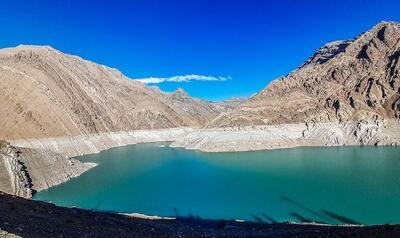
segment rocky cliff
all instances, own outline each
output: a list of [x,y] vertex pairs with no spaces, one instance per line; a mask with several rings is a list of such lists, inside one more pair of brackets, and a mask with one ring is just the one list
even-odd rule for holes
[[83,163],[74,159],[68,159],[61,155],[48,150],[44,150],[15,147],[4,141],[0,141],[0,191],[4,191],[13,194],[24,197],[30,197],[36,192],[67,181],[72,178],[78,176],[96,165],[92,163]]

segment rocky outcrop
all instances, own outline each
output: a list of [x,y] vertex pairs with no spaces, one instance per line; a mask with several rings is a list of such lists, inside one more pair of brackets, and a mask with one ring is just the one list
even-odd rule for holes
[[24,197],[31,197],[35,191],[32,187],[33,187],[32,180],[30,176],[24,163],[19,159],[21,151],[2,140],[0,147],[0,166],[1,173],[4,178],[1,179],[1,186],[0,190],[9,192],[9,193]]
[[3,142],[0,148],[0,190],[23,197],[31,197],[35,192],[40,191],[67,181],[72,178],[78,176],[96,165],[92,163],[83,163],[74,159],[69,159],[61,155],[48,150],[36,149],[20,148],[12,146],[8,143]]

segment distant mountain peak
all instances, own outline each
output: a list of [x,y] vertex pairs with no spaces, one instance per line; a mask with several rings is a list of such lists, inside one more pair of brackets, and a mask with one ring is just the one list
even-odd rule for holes
[[177,88],[172,94],[172,98],[179,101],[191,99],[189,95],[185,90],[181,88]]

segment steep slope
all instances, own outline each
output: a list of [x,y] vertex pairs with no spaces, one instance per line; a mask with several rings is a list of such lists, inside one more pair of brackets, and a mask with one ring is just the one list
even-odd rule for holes
[[335,122],[344,123],[350,121],[385,119],[400,119],[400,93],[399,88],[400,84],[399,75],[400,64],[399,60],[400,52],[400,24],[391,22],[382,22],[367,32],[350,41],[339,41],[328,44],[319,50],[302,66],[288,75],[272,82],[263,90],[257,94],[235,111],[221,115],[211,123],[209,127],[248,126],[257,125],[272,125],[288,123],[315,122]]
[[19,46],[19,47],[0,50],[0,138],[7,139],[35,138],[93,134],[105,132],[127,131],[139,129],[152,129],[182,127],[199,127],[217,115],[212,107],[209,112],[205,106],[201,113],[197,113],[195,108],[188,110],[180,108],[176,101],[163,93],[149,88],[138,82],[129,79],[116,70],[84,60],[78,57],[64,54],[50,47],[36,46]]

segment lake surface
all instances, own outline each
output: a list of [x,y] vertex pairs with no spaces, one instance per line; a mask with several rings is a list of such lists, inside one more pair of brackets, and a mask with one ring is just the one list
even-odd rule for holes
[[385,223],[400,223],[400,147],[341,147],[319,148],[301,148],[267,151],[224,153],[207,153],[167,147],[165,143],[151,143],[134,145],[111,149],[97,154],[79,157],[81,161],[98,163],[97,167],[68,182],[41,192],[33,197],[37,200],[50,201],[58,205],[127,213],[141,213],[149,215],[191,217],[205,219],[240,219],[263,222],[302,221],[313,221],[333,224],[346,223],[378,224]]

